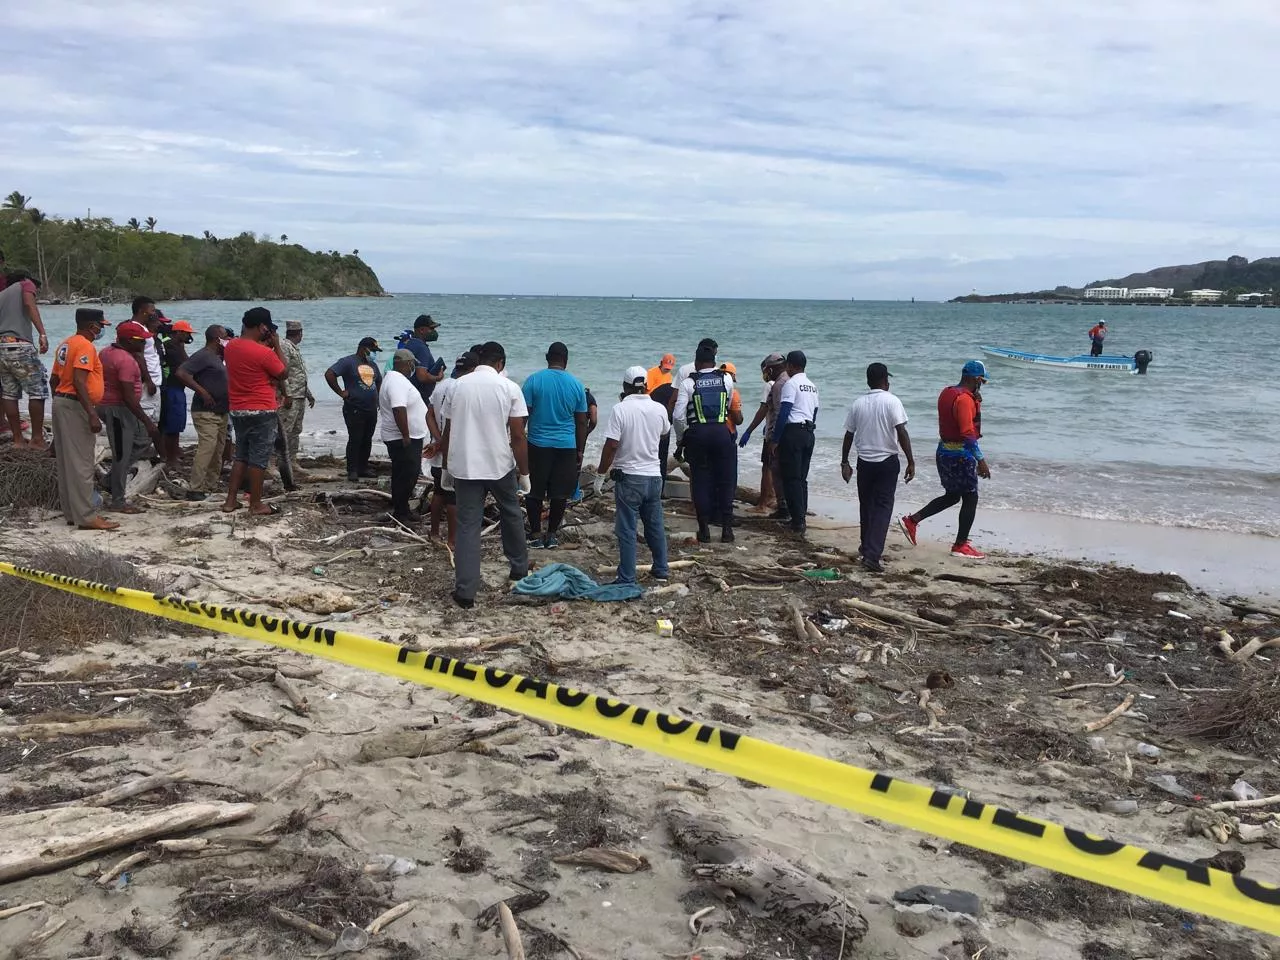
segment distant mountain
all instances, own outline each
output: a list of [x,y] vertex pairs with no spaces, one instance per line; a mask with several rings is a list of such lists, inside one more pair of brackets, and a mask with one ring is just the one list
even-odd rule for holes
[[1224,260],[1214,260],[1196,264],[1161,267],[1147,272],[1135,273],[1119,278],[1091,282],[1085,287],[1114,286],[1134,288],[1147,287],[1172,287],[1177,294],[1194,289],[1209,288],[1227,291],[1236,288],[1241,290],[1266,292],[1280,285],[1280,257],[1262,258],[1251,262],[1243,256],[1232,256]]

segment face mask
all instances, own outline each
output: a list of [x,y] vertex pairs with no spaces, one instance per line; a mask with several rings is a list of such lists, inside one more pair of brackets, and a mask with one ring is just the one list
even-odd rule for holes
[[428,343],[437,341],[439,336],[438,332],[439,331],[433,328],[426,331],[420,337],[422,341]]

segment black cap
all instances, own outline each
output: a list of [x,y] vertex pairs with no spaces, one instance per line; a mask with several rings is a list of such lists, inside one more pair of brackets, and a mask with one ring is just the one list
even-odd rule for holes
[[94,308],[77,308],[75,315],[75,321],[78,327],[96,323],[106,326],[110,325],[106,318],[103,310]]
[[361,339],[358,345],[358,349],[363,350],[367,350],[371,352],[381,352],[381,348],[377,340],[372,337],[366,337]]
[[254,307],[244,313],[242,321],[243,326],[250,328],[265,326],[269,329],[274,329],[274,325],[270,311],[266,308],[262,307]]
[[439,326],[438,322],[434,321],[430,315],[426,314],[420,314],[414,322],[414,330],[419,329],[424,327],[435,328]]
[[791,366],[795,366],[801,370],[804,370],[807,364],[807,359],[805,354],[799,350],[793,350],[788,353],[786,357],[786,363]]
[[477,355],[469,350],[459,355],[455,361],[455,369],[462,370],[469,370],[473,369],[477,366],[479,361]]
[[868,365],[866,372],[868,386],[879,382],[882,380],[893,376],[889,371],[885,364],[879,362],[875,362]]

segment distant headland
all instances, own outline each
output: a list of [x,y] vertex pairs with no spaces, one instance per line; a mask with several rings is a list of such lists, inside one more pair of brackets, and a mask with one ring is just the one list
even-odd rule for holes
[[1251,262],[1243,256],[1232,256],[1225,259],[1187,265],[1169,266],[1108,280],[1094,281],[1080,288],[1064,286],[1034,292],[985,295],[975,293],[955,298],[949,302],[968,303],[1057,303],[1095,305],[1117,305],[1276,307],[1280,296],[1280,257],[1262,258]]
[[51,302],[123,302],[141,293],[159,300],[299,300],[341,296],[360,297],[387,296],[376,274],[359,256],[358,252],[312,251],[282,235],[277,238],[245,232],[221,239],[206,230],[201,238],[158,230],[155,217],[118,224],[108,217],[54,217],[31,205],[31,198],[14,191],[0,205],[0,246],[8,270],[23,269],[42,282],[41,299]]

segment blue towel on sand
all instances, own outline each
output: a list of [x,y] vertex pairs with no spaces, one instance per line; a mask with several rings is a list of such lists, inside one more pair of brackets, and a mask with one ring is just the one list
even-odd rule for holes
[[533,572],[513,585],[513,592],[520,595],[570,599],[582,599],[604,602],[632,600],[641,597],[644,591],[636,584],[613,584],[599,585],[586,574],[571,565],[560,563],[553,563]]

